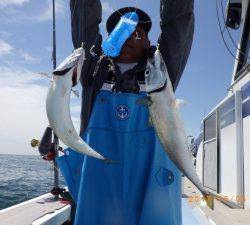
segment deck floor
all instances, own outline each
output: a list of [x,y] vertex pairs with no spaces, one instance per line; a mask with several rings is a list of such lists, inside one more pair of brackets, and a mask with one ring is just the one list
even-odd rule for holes
[[31,224],[36,220],[48,214],[53,213],[57,210],[62,208],[66,205],[54,200],[51,194],[47,194],[43,196],[42,196],[9,208],[0,211],[0,225],[26,225]]
[[[183,194],[185,197],[183,200],[183,225],[194,225],[198,224],[207,225],[226,225],[230,224],[235,225],[250,225],[250,210],[232,209],[223,203],[215,199],[215,206],[214,210],[209,209],[208,207],[203,205],[198,200],[189,197],[194,196],[200,196],[199,192],[190,181],[185,178],[183,180]],[[66,205],[58,201],[54,201],[51,194],[48,194],[31,200],[9,208],[4,210],[0,210],[0,225],[27,225],[32,223],[40,218],[55,212],[57,210],[62,209]]]
[[195,207],[203,212],[207,218],[215,224],[218,225],[249,225],[250,223],[250,210],[237,209],[233,209],[229,207],[223,203],[217,200],[215,200],[215,205],[214,210],[212,210],[206,206],[201,205],[201,202],[194,198],[195,197],[190,198],[190,196],[198,196],[201,194],[200,193],[197,189],[188,179],[184,178],[183,181],[183,193],[188,199],[188,203],[191,207]]

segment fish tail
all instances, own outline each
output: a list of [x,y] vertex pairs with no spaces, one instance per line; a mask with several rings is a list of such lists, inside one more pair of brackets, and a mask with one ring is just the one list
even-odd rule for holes
[[214,196],[213,196],[210,194],[205,194],[204,197],[204,199],[207,205],[210,209],[214,210]]

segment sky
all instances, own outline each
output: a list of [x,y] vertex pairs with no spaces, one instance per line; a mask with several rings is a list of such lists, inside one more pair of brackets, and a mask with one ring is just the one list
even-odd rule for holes
[[[0,154],[25,154],[29,155],[38,154],[36,149],[30,148],[30,139],[35,138],[40,138],[48,123],[45,110],[45,103],[46,95],[50,82],[52,67],[51,57],[52,43],[52,0],[0,0],[0,126]],[[177,97],[188,102],[181,110],[188,135],[192,135],[196,137],[199,133],[202,118],[218,103],[226,96],[231,79],[234,63],[233,57],[229,55],[223,43],[219,32],[215,4],[216,0],[195,0],[195,12],[196,20],[194,41],[190,57],[177,91]],[[107,18],[115,9],[126,6],[136,6],[146,11],[151,17],[153,21],[153,28],[150,34],[151,43],[155,44],[160,33],[159,22],[159,1],[144,0],[130,0],[126,1],[108,0],[102,0],[103,10],[103,21],[100,26],[102,35],[106,37],[104,24]],[[73,49],[71,38],[69,0],[56,0],[57,50],[57,59],[60,63]],[[75,126],[79,129],[80,120],[79,116],[81,100],[72,95],[71,110],[72,116]],[[233,36],[238,43],[238,32],[232,31]],[[229,42],[230,49],[235,52],[234,46]]]

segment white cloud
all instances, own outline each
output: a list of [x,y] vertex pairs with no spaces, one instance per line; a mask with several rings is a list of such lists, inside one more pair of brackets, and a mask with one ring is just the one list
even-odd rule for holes
[[18,23],[26,21],[29,17],[26,15],[20,10],[15,7],[9,7],[3,8],[5,7],[0,7],[0,23],[3,24]]
[[[38,63],[39,61],[40,60],[36,58],[30,54],[25,51],[21,49],[16,49],[10,44],[1,39],[0,40],[0,55],[2,62],[8,63],[10,61],[9,57],[5,57],[4,59],[4,56],[11,56],[11,58],[13,58],[15,62],[21,62],[34,63]],[[14,51],[15,50],[17,51]]]
[[[20,9],[17,7],[17,4],[13,4],[3,5],[5,4],[0,5],[0,22],[2,24],[6,24],[17,23],[38,22],[42,22],[52,20],[52,1],[50,0],[43,1],[39,1],[39,4],[34,5],[34,9],[31,11],[27,11],[24,8]],[[64,17],[66,13],[66,7],[69,5],[63,0],[56,0],[56,19],[58,19]],[[2,6],[9,6],[7,7],[1,7]],[[0,0],[1,3],[2,0]],[[5,1],[8,2],[7,0]],[[31,5],[31,0],[30,3]]]
[[40,60],[36,58],[28,53],[21,50],[20,53],[20,57],[21,55],[22,59],[25,59],[23,60],[29,63],[38,63],[39,61]]
[[[101,28],[106,29],[106,22],[109,16],[115,11],[111,4],[109,2],[105,1],[103,1],[102,4],[102,20],[101,25],[100,23]],[[107,33],[104,33],[104,38],[106,34]]]
[[19,5],[19,6],[24,4],[25,3],[29,2],[29,0],[1,0],[0,2],[0,6],[4,6],[15,5]]
[[16,66],[18,65],[13,66],[9,65],[11,66],[0,66],[0,75],[1,73],[0,86],[3,87],[5,86],[10,87],[21,87],[25,85],[27,85],[32,82],[38,81],[42,78],[40,76],[36,75],[36,73],[21,67]]
[[47,46],[46,48],[45,46],[45,50],[50,53],[52,53],[53,50],[51,46]]
[[[0,138],[1,146],[0,153],[19,154],[37,154],[37,150],[32,149],[30,146],[30,140],[33,138],[41,138],[45,128],[48,124],[45,107],[46,96],[48,87],[51,83],[47,78],[47,85],[39,85],[42,81],[44,84],[44,78],[38,75],[34,72],[21,67],[8,67],[0,66],[0,72],[1,76],[0,83],[0,103],[1,107],[0,114]],[[73,121],[78,131],[80,124],[79,118],[73,117]]]
[[[48,0],[44,11],[39,15],[35,18],[39,21],[43,21],[52,20],[52,4],[50,0]],[[66,8],[65,7],[66,3],[61,0],[57,0],[55,3],[55,9],[57,18],[58,16],[62,16],[64,13]]]
[[102,9],[104,14],[110,14],[114,12],[114,10],[111,5],[110,3],[106,2],[102,2]]
[[8,38],[12,36],[12,33],[2,30],[0,32],[0,38]]
[[0,57],[2,55],[6,55],[11,53],[13,49],[13,47],[11,45],[4,41],[0,39]]
[[0,131],[0,138],[3,148],[1,148],[0,153],[30,154],[34,153],[29,144],[30,140],[34,137],[41,137],[44,127],[48,124],[45,112],[45,99],[47,88],[37,84],[40,78],[31,71],[21,68],[16,68],[0,67],[1,78],[0,83],[0,106],[1,104],[0,119],[1,128]]

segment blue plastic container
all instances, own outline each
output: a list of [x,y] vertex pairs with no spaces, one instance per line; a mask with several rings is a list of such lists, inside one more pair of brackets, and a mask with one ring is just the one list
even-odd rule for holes
[[126,41],[132,34],[135,30],[139,20],[139,18],[136,12],[129,12],[122,16],[120,20],[116,26],[107,39],[103,42],[102,46],[103,52],[104,50],[105,55],[112,57],[117,57],[120,53],[121,49],[123,45]]

